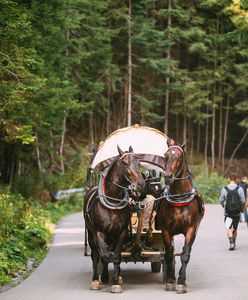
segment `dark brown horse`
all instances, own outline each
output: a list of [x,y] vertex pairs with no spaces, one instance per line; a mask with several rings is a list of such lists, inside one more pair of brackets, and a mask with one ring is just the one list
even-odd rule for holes
[[[165,173],[164,171],[165,182],[168,187],[164,193],[165,199],[160,203],[159,218],[160,224],[162,228],[162,234],[165,250],[164,261],[166,269],[165,280],[165,289],[169,291],[177,290],[177,293],[186,293],[186,268],[190,258],[191,249],[195,239],[200,222],[204,214],[204,206],[202,197],[196,190],[193,184],[191,174],[188,168],[184,150],[184,146],[170,145],[165,155]],[[181,267],[179,271],[179,275],[176,286],[174,255],[173,236],[179,234],[183,234],[185,238],[184,245],[181,255]]]
[[[108,263],[114,263],[114,269],[111,292],[118,293],[122,292],[121,285],[122,281],[120,274],[121,252],[123,244],[127,237],[130,220],[130,198],[138,200],[143,193],[145,188],[145,182],[139,168],[139,161],[135,156],[131,147],[129,148],[129,152],[124,152],[118,147],[119,156],[114,161],[110,167],[106,175],[101,177],[98,187],[91,187],[85,196],[84,209],[85,224],[88,231],[88,237],[91,250],[91,255],[93,266],[93,275],[91,289],[100,289],[100,281],[106,284],[109,280]],[[102,265],[101,277],[99,279],[99,262],[100,258]]]

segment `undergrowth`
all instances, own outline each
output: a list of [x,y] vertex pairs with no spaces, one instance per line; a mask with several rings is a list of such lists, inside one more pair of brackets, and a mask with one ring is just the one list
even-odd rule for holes
[[227,179],[221,176],[216,172],[209,172],[208,176],[207,174],[206,176],[205,170],[203,166],[199,166],[194,172],[195,176],[196,175],[193,179],[195,185],[197,189],[202,195],[206,203],[210,203],[214,204],[219,203],[219,199],[222,186],[223,188],[227,183]]
[[5,188],[5,189],[0,190],[0,285],[5,284],[11,281],[12,277],[15,277],[18,271],[25,270],[28,259],[33,258],[38,262],[43,258],[51,238],[51,225],[58,222],[62,216],[72,212],[77,211],[82,209],[82,196],[74,196],[60,201],[56,203],[50,203],[42,205],[37,201],[25,198],[19,194],[12,193],[9,189]]

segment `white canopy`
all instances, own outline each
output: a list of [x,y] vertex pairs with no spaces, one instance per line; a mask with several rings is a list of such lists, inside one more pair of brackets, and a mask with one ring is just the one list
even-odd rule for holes
[[[117,150],[117,144],[123,151],[127,151],[131,145],[135,154],[140,154],[139,157],[142,160],[148,162],[152,162],[160,160],[164,158],[164,153],[168,150],[167,140],[167,136],[160,131],[156,129],[143,126],[136,125],[116,130],[103,142],[100,143],[96,154],[91,164],[91,168],[94,169],[102,165],[102,163],[115,157],[119,154]],[[160,164],[157,162],[158,166]]]

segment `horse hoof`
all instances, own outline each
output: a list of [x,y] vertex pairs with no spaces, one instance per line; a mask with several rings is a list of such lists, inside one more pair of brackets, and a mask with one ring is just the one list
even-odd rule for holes
[[165,290],[168,291],[175,291],[176,289],[176,284],[174,283],[166,283],[165,286]]
[[111,289],[111,293],[122,293],[122,289],[121,285],[117,284],[119,285],[115,284],[117,285],[112,285]]
[[99,290],[101,287],[100,282],[97,280],[93,280],[95,281],[92,281],[90,288],[92,290]]
[[186,287],[186,285],[180,284],[178,285],[177,286],[177,294],[183,294],[187,292]]
[[122,276],[119,276],[118,279],[118,284],[121,285],[123,284],[123,280]]

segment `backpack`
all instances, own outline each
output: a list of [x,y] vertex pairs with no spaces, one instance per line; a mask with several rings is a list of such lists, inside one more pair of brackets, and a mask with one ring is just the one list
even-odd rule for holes
[[238,193],[239,186],[237,186],[234,190],[230,190],[226,185],[225,189],[227,192],[226,200],[225,209],[226,214],[232,216],[237,216],[241,213],[242,209],[242,205],[243,206]]

